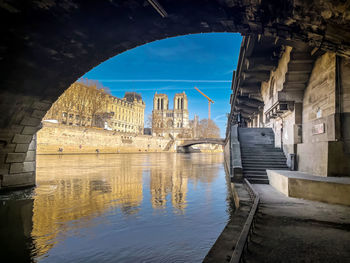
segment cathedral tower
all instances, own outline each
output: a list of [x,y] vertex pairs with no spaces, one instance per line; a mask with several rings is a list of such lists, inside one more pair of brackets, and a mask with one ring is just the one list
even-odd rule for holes
[[188,102],[187,97],[184,92],[175,94],[174,101],[174,109],[169,109],[169,100],[166,94],[155,94],[153,100],[152,123],[152,131],[153,135],[162,136],[169,136],[175,137],[187,135],[189,132],[189,125]]
[[188,100],[186,95],[184,91],[183,93],[179,93],[175,94],[174,101],[174,124],[175,128],[189,128],[189,121],[188,104]]

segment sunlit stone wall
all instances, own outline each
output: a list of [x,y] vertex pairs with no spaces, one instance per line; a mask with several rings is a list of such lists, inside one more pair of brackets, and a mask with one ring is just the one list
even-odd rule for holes
[[60,153],[64,154],[83,153],[97,153],[96,149],[100,153],[138,152],[159,152],[164,150],[168,144],[170,140],[160,137],[156,137],[145,135],[137,135],[124,133],[120,133],[116,131],[109,131],[95,128],[75,127],[53,124],[44,124],[44,126],[37,134],[38,138],[37,149],[37,154],[56,154]]

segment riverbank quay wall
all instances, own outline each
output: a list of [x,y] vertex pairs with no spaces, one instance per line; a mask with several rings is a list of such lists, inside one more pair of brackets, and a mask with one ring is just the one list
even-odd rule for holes
[[[146,135],[140,135],[116,132],[117,131],[109,131],[101,129],[69,126],[53,124],[44,124],[44,126],[37,134],[37,154],[78,154],[115,153],[120,153],[151,152],[162,152],[172,140],[162,137],[157,137]],[[173,151],[171,148],[167,151]]]
[[245,180],[242,180],[241,171],[239,144],[237,129],[237,125],[230,127],[230,128],[225,140],[224,147],[224,153],[225,161],[224,159],[225,171],[227,176],[229,191],[231,195],[229,197],[232,201],[233,208],[232,209],[232,214],[229,221],[216,241],[202,262],[208,263],[221,262],[238,262],[233,260],[240,260],[243,251],[241,244],[244,243],[247,238],[244,234],[244,229],[247,228],[250,213],[252,213],[252,209],[255,198],[250,192],[249,186],[247,185]]
[[228,128],[236,124],[249,127],[268,127],[273,129],[275,136],[275,147],[282,148],[292,169],[322,177],[333,176],[350,176],[350,59],[338,56],[335,52],[327,52],[310,48],[307,44],[298,43],[287,45],[281,45],[267,37],[251,36],[243,38],[237,70],[235,71],[232,84],[231,107]]

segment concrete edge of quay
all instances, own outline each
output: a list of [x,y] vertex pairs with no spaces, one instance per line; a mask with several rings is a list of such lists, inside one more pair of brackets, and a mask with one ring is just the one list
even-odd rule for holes
[[238,182],[232,183],[229,165],[227,162],[229,159],[225,158],[225,163],[224,165],[226,173],[226,178],[228,182],[228,186],[231,200],[234,205],[232,213],[225,227],[219,236],[214,244],[208,252],[203,261],[207,263],[210,262],[229,262],[231,259],[237,245],[238,240],[242,233],[244,226],[248,219],[251,210],[253,206],[254,198],[248,188],[247,184],[243,181],[238,183]]

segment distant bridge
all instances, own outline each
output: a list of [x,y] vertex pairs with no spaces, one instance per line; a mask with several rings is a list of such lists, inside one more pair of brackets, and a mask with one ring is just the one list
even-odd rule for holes
[[182,140],[180,144],[178,144],[178,146],[183,147],[187,147],[198,144],[215,144],[224,145],[224,142],[225,140],[221,138],[197,138],[199,139],[194,139]]

